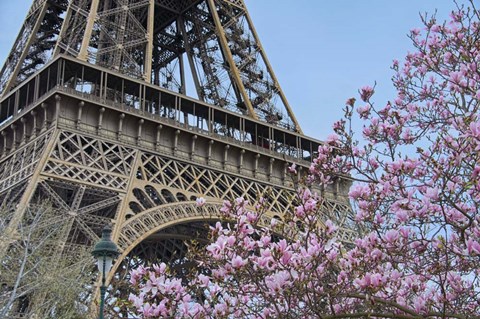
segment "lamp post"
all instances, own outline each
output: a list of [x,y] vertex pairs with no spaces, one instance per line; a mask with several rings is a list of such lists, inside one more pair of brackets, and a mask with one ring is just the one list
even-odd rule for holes
[[107,275],[111,268],[114,260],[119,254],[118,247],[110,238],[112,230],[111,230],[110,226],[105,226],[102,232],[102,237],[100,241],[96,244],[91,254],[97,259],[97,263],[98,269],[101,273],[102,277],[100,291],[101,296],[100,305],[99,319],[104,319],[104,304],[105,300],[106,288],[105,284]]

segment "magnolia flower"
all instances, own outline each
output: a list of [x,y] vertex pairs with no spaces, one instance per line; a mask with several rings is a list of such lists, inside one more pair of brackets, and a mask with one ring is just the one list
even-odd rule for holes
[[199,207],[201,207],[205,205],[206,201],[203,197],[198,197],[196,200],[196,205]]
[[369,86],[364,86],[366,87],[362,87],[360,91],[360,96],[362,100],[362,101],[367,102],[371,98],[374,93],[374,89],[373,88]]
[[296,174],[297,172],[296,168],[296,164],[294,163],[292,163],[291,166],[288,167],[288,171],[293,174]]

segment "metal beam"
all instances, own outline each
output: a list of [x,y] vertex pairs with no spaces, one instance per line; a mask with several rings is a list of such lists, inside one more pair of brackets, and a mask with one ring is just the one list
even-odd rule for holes
[[82,41],[81,47],[78,56],[79,59],[86,61],[88,60],[88,49],[92,34],[94,24],[97,18],[97,14],[99,2],[99,0],[92,0],[92,1],[89,13],[87,20],[87,23]]
[[14,84],[21,69],[24,61],[29,52],[30,47],[35,39],[38,31],[41,25],[46,12],[49,2],[45,1],[42,6],[39,14],[37,18],[34,26],[30,34],[26,44],[22,52],[20,57],[17,62],[11,75],[6,85],[3,90],[2,95],[6,94],[10,90]]
[[216,29],[217,36],[219,37],[221,47],[226,59],[233,79],[238,88],[243,99],[243,103],[244,103],[248,111],[250,116],[255,119],[258,119],[258,117],[254,110],[249,97],[246,91],[238,69],[236,65],[226,39],[225,32],[222,26],[216,7],[214,0],[207,0],[209,6],[210,12],[213,18]]
[[[247,21],[253,35],[255,39],[256,44],[260,50],[261,55],[274,82],[281,98],[284,104],[289,116],[294,124],[297,132],[303,135],[303,132],[291,108],[281,87],[270,63],[266,55],[262,45],[259,39],[259,37],[253,24],[251,18],[245,5],[243,4]],[[243,3],[243,0],[238,0]]]
[[150,0],[149,2],[147,22],[147,34],[146,32],[147,39],[147,43],[145,55],[144,68],[144,80],[149,83],[151,83],[152,75],[153,52],[154,24],[155,2],[156,0]]

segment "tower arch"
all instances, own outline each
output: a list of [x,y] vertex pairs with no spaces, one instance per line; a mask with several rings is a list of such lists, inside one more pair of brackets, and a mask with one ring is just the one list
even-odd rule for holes
[[[295,207],[295,180],[308,170],[311,160],[323,142],[304,135],[281,89],[254,29],[243,0],[212,0],[100,1],[34,0],[20,33],[5,64],[0,71],[0,203],[12,209],[5,233],[13,242],[27,207],[37,201],[50,201],[65,224],[59,244],[60,253],[74,258],[76,250],[63,247],[93,247],[105,225],[114,223],[113,237],[123,252],[119,262],[140,247],[154,250],[155,239],[184,240],[188,234],[161,233],[167,229],[179,229],[185,225],[195,226],[218,219],[222,200],[242,197],[252,203],[260,196],[268,198],[265,225],[273,215],[282,218],[282,213]],[[355,222],[347,197],[349,182],[342,177],[334,185],[319,190],[325,201],[324,217],[333,220],[341,229],[342,239],[349,240],[354,232]],[[191,73],[197,96],[187,97],[188,69]],[[1,241],[0,260],[6,255],[11,241]],[[200,209],[194,204],[197,197],[207,197],[207,204]],[[287,167],[294,162],[299,176],[289,176]],[[91,267],[89,259],[84,266]]]

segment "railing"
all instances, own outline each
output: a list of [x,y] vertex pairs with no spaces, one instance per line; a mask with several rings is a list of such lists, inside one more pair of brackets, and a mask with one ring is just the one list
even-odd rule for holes
[[72,88],[58,86],[52,91],[60,91],[70,95],[75,96],[87,101],[93,102],[98,104],[110,106],[123,112],[145,117],[157,122],[173,127],[182,128],[192,132],[211,137],[242,148],[275,157],[281,155],[284,160],[288,162],[294,162],[305,166],[309,166],[310,162],[302,158],[298,158],[287,154],[262,147],[258,145],[254,145],[248,142],[243,142],[230,137],[196,127],[185,123],[181,123],[175,120],[142,110],[130,107],[125,104],[103,99],[98,96],[78,91]]
[[[308,166],[314,153],[322,142],[305,136],[301,134],[270,125],[243,115],[173,92],[157,87],[145,82],[132,79],[117,74],[113,71],[90,65],[78,60],[64,56],[59,56],[4,97],[1,103],[3,121],[0,125],[0,130],[28,112],[53,94],[59,91],[81,99],[117,109],[130,114],[138,115],[169,126],[182,128],[205,136],[209,136],[246,149],[280,158],[288,162],[295,162],[304,166]],[[135,91],[117,92],[133,98],[136,102],[134,107],[129,106],[123,102],[108,100],[107,90],[115,90],[114,86],[108,87],[107,80],[96,83],[83,78],[84,73],[89,73],[89,79],[96,78],[109,79],[108,83],[115,82],[136,87]],[[146,90],[162,97],[164,101],[152,100],[144,95]],[[174,114],[176,118],[170,118],[153,113],[161,110]],[[84,85],[91,85],[89,92],[82,92]],[[66,65],[69,73],[65,74]],[[139,89],[140,94],[133,93]],[[71,85],[82,89],[74,89]],[[152,106],[155,111],[149,110]],[[189,121],[197,124],[192,125]]]

